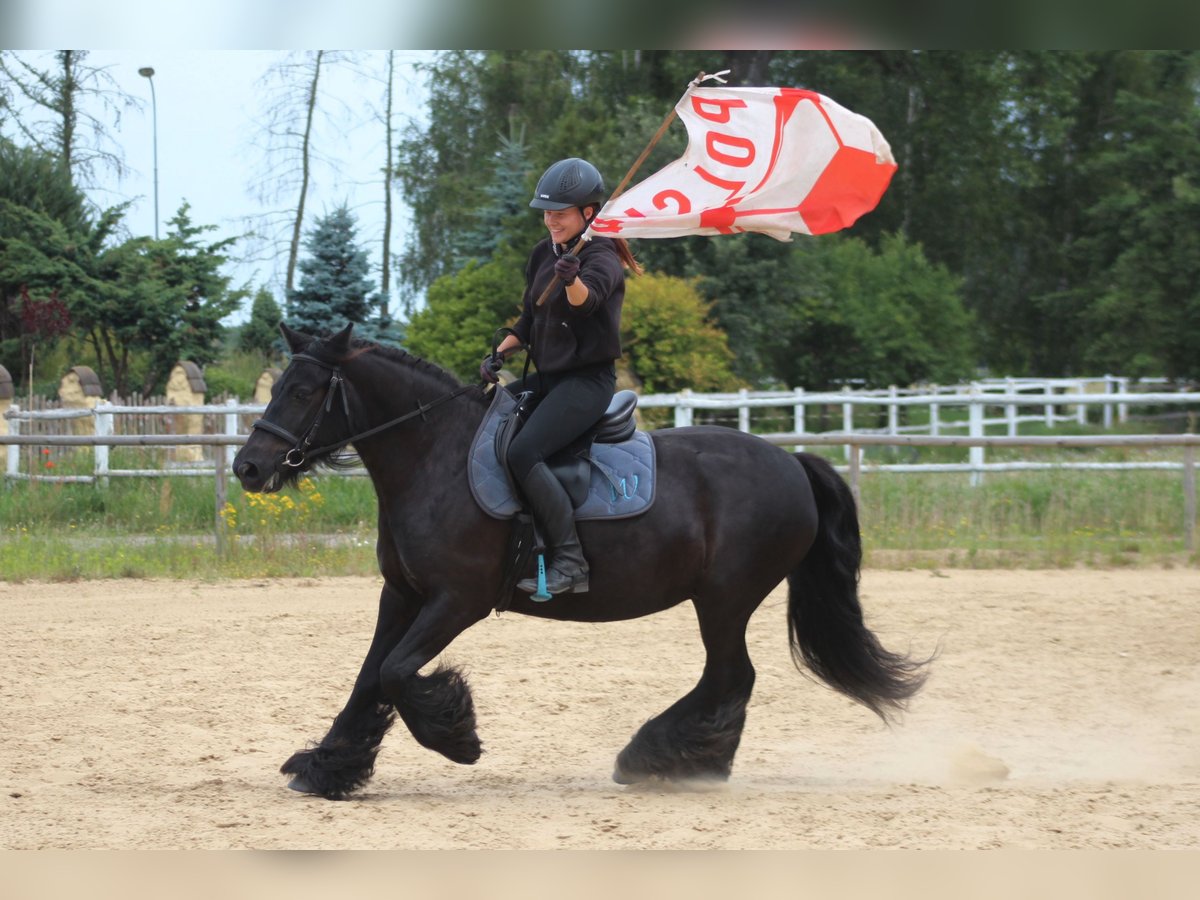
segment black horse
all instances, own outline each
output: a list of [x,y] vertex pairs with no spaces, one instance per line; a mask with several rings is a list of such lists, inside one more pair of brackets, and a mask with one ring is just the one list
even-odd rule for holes
[[485,392],[410,354],[351,337],[351,327],[321,340],[281,326],[293,354],[265,412],[234,461],[234,471],[247,492],[274,492],[350,441],[373,481],[378,501],[378,561],[384,579],[375,633],[349,698],[321,743],[295,754],[281,766],[295,790],[342,799],[369,780],[380,744],[397,712],[418,742],[458,763],[473,764],[481,755],[470,688],[459,671],[445,666],[420,674],[460,633],[501,605],[522,614],[572,621],[619,621],[653,614],[691,599],[707,657],[699,682],[690,692],[641,727],[618,756],[613,777],[620,784],[652,779],[729,778],[755,676],[745,641],[746,624],[760,603],[785,577],[789,583],[787,618],[792,656],[824,682],[888,720],[923,685],[926,663],[887,651],[865,626],[858,596],[861,544],[854,498],[836,471],[818,456],[790,453],[753,436],[722,427],[688,427],[652,432],[659,475],[654,504],[639,518],[581,523],[579,532],[590,566],[590,592],[538,603],[519,591],[497,603],[512,524],[482,513],[468,488],[468,449],[490,401]]

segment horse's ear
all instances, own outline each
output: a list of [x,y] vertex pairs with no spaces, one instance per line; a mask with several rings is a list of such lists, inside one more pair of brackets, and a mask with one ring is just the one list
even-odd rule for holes
[[294,354],[303,352],[314,340],[312,336],[296,331],[288,327],[285,322],[279,322],[279,329],[290,350]]
[[324,341],[324,346],[336,359],[344,356],[349,352],[351,336],[353,329],[353,322],[346,325],[343,329]]

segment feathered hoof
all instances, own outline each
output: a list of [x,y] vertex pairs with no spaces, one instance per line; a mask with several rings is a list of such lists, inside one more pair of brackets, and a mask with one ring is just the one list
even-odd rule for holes
[[618,762],[614,767],[612,775],[612,780],[616,783],[622,785],[628,785],[637,783],[642,779],[631,776],[626,773]]
[[623,785],[632,785],[644,783],[650,781],[661,781],[665,777],[663,773],[653,771],[635,762],[636,757],[627,749],[619,754],[615,762],[612,777],[615,783]]
[[287,786],[289,789],[300,793],[314,795],[320,793],[315,789],[306,781],[300,777],[294,777],[288,782]]

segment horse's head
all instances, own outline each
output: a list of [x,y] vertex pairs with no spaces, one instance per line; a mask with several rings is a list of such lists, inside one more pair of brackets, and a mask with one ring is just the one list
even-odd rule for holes
[[[351,435],[348,400],[339,365],[350,355],[351,324],[331,337],[322,340],[293,330],[281,322],[280,329],[293,355],[291,362],[272,389],[272,397],[261,419],[255,422],[249,438],[234,459],[233,470],[246,491],[267,493],[277,491],[333,451],[335,444]],[[309,451],[325,450],[317,457]]]

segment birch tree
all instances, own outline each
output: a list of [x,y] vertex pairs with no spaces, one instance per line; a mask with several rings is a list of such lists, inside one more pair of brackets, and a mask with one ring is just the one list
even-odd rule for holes
[[269,69],[259,83],[269,90],[263,120],[263,170],[255,185],[259,200],[267,204],[287,204],[266,217],[271,243],[281,241],[287,245],[286,260],[285,295],[293,291],[307,204],[317,164],[336,168],[336,160],[321,151],[316,137],[318,120],[328,114],[326,98],[322,91],[330,67],[342,59],[343,55],[332,51],[316,50],[292,54]]

